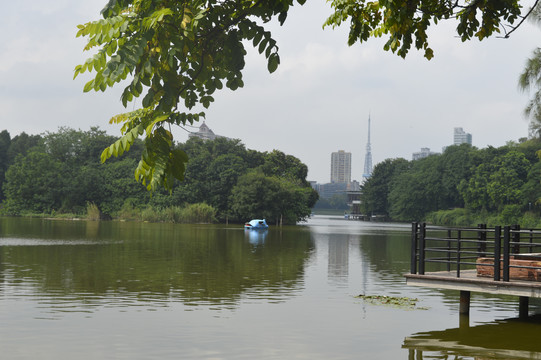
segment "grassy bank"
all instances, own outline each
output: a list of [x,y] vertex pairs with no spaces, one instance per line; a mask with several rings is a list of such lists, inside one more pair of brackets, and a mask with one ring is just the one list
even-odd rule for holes
[[344,215],[344,210],[336,209],[313,209],[314,214],[317,215]]
[[200,223],[217,223],[216,210],[211,206],[204,203],[191,204],[183,206],[175,206],[164,208],[149,207],[139,208],[135,207],[129,203],[125,204],[120,211],[111,215],[103,214],[97,206],[92,203],[88,203],[85,212],[79,213],[60,213],[53,211],[49,213],[41,213],[23,212],[19,215],[25,217],[56,219],[105,220],[137,221],[152,222],[185,223],[195,224]]
[[189,204],[185,206],[175,206],[163,208],[147,207],[140,209],[126,204],[112,219],[139,221],[154,222],[183,223],[216,223],[216,210],[211,206],[204,203],[198,203],[196,204]]
[[490,227],[498,225],[512,225],[517,224],[524,228],[541,228],[541,219],[535,213],[531,212],[522,213],[519,207],[514,205],[507,205],[500,213],[492,213],[484,211],[475,213],[463,208],[459,208],[448,210],[442,210],[430,213],[426,217],[426,222],[435,225],[445,226],[464,227],[476,226],[479,224],[485,224]]

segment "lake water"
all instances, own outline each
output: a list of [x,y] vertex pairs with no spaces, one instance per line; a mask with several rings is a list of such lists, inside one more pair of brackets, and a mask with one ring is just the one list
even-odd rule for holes
[[[410,225],[368,223],[316,216],[301,226],[270,229],[267,233],[245,232],[240,226],[151,224],[124,222],[98,222],[0,218],[0,352],[2,359],[413,359],[541,359],[541,322],[534,314],[539,311],[534,302],[531,307],[531,321],[518,322],[518,298],[472,293],[470,327],[459,327],[458,292],[406,286],[403,274],[409,271]],[[414,308],[373,303],[357,298],[360,294],[408,297],[420,300]]]

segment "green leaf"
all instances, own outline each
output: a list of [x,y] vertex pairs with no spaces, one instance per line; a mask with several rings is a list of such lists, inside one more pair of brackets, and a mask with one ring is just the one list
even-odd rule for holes
[[277,70],[279,63],[280,65],[280,59],[277,53],[272,53],[269,58],[268,61],[268,70],[271,74],[272,73]]
[[258,31],[255,35],[253,41],[253,46],[256,47],[260,42],[263,36],[263,32],[262,31]]
[[109,149],[108,147],[106,148],[102,151],[102,153],[100,157],[101,163],[105,163],[105,161],[109,158],[108,153],[109,153]]
[[86,83],[83,89],[83,92],[88,92],[94,88],[94,84],[95,82],[94,80],[90,80],[90,81]]
[[262,54],[266,47],[268,43],[268,40],[267,39],[263,39],[259,44],[258,50],[260,54]]

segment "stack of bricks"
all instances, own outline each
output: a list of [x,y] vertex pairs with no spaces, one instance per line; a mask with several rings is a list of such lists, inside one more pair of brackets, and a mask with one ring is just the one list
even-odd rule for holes
[[[516,280],[541,281],[541,254],[524,254],[522,255],[515,255],[510,257],[509,280]],[[482,277],[494,277],[494,259],[490,258],[478,258],[476,262],[477,276]],[[503,270],[500,270],[500,278],[503,278]],[[517,268],[512,266],[517,266],[530,267],[528,268]],[[500,269],[503,269],[503,260],[500,263]]]

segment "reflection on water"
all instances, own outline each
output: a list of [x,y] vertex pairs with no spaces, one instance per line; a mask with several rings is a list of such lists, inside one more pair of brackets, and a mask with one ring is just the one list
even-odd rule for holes
[[[263,231],[252,231],[244,233],[242,229],[222,227],[175,226],[151,224],[117,224],[79,221],[77,225],[90,224],[94,239],[85,238],[86,228],[59,221],[48,222],[23,220],[26,238],[8,236],[0,237],[0,290],[4,296],[19,296],[40,294],[48,299],[40,301],[40,307],[52,304],[51,311],[68,311],[79,303],[85,311],[101,306],[132,306],[133,302],[150,302],[155,305],[179,301],[189,305],[237,306],[242,296],[272,299],[277,302],[296,295],[296,288],[301,288],[304,265],[313,248],[309,232],[302,228],[282,233]],[[1,230],[15,231],[13,223]],[[243,242],[243,234],[248,238],[248,242]],[[44,238],[36,238],[43,233]]]
[[[379,224],[316,217],[303,226],[278,228],[272,227],[267,231],[245,231],[242,226],[153,224],[141,223],[66,221],[0,218],[0,348],[5,357],[11,359],[190,359],[355,359],[440,358],[449,353],[446,346],[463,340],[447,339],[442,335],[454,330],[429,331],[456,327],[458,323],[458,292],[407,287],[402,274],[409,271],[409,225]],[[472,323],[484,327],[488,321],[513,317],[516,313],[516,298],[474,294],[472,298]],[[419,299],[419,305],[429,309],[412,311],[368,304],[357,298],[359,294],[405,296]],[[510,344],[518,344],[519,338],[540,329],[518,323],[509,331],[505,326],[509,321],[496,321],[493,333],[513,331],[517,338]],[[499,349],[497,340],[480,345],[487,349]],[[536,352],[518,345],[508,345],[514,350]],[[422,342],[428,339],[432,347],[428,350]],[[488,350],[478,358],[490,358]]]
[[533,316],[526,320],[521,320],[514,318],[497,321],[472,327],[466,326],[440,331],[421,332],[408,337],[404,341],[403,347],[409,350],[410,359],[437,359],[448,358],[463,359],[467,358],[480,359],[541,359],[541,348],[539,338],[541,331],[541,317]]
[[267,229],[263,230],[245,229],[245,237],[248,238],[249,242],[254,246],[263,245],[268,234],[268,230]]
[[328,243],[328,277],[338,282],[343,282],[347,283],[347,278],[349,274],[349,250],[350,242],[348,236],[341,236],[334,239]]

